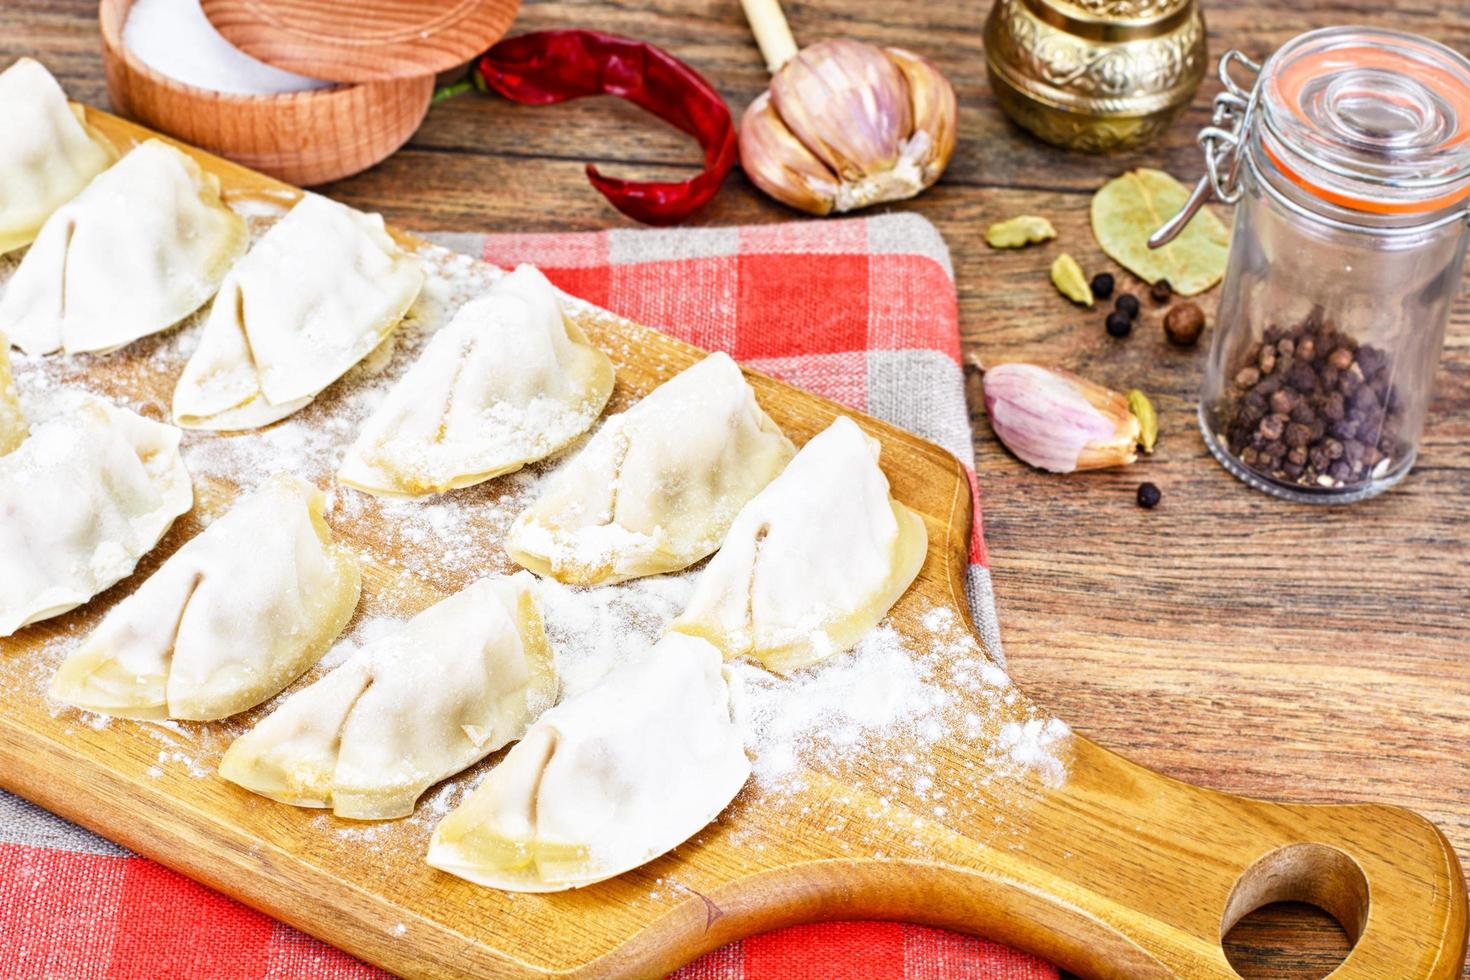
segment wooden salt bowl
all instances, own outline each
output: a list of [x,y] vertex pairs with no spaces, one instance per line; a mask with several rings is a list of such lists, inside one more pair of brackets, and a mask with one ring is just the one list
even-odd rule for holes
[[307,186],[329,182],[365,170],[391,155],[411,137],[426,115],[436,82],[433,75],[359,83],[279,95],[238,95],[201,89],[164,76],[136,58],[122,43],[123,27],[133,0],[101,0],[99,14],[107,88],[114,109],[148,126],[291,184]]

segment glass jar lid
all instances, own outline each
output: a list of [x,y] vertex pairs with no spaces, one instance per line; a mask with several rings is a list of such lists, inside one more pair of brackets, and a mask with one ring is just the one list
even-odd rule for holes
[[1434,41],[1397,31],[1352,27],[1340,27],[1308,32],[1285,44],[1263,67],[1259,89],[1262,147],[1283,175],[1310,193],[1347,209],[1383,214],[1426,214],[1458,205],[1470,194],[1470,60]]

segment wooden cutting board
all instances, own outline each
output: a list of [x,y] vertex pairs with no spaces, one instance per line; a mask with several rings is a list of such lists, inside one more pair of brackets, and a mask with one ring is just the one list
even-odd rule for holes
[[[796,789],[749,786],[716,823],[670,854],[620,878],[572,893],[515,896],[474,886],[429,868],[422,859],[431,820],[361,825],[259,799],[211,775],[229,725],[152,725],[116,720],[101,726],[40,696],[63,639],[80,635],[200,525],[188,514],[131,579],[77,611],[0,641],[0,785],[388,970],[408,976],[653,976],[743,935],[798,922],[844,918],[899,918],[974,932],[1029,950],[1084,975],[1233,977],[1219,940],[1244,913],[1273,900],[1307,900],[1333,913],[1357,943],[1335,978],[1455,977],[1464,961],[1467,930],[1465,882],[1453,851],[1436,828],[1410,811],[1384,806],[1305,806],[1247,800],[1184,784],[1135,765],[1075,734],[1065,745],[1066,779],[999,764],[992,747],[1003,725],[1045,715],[1022,695],[996,700],[994,690],[953,684],[947,711],[980,724],[954,724],[921,749],[903,739],[866,741],[809,769]],[[963,585],[972,508],[963,470],[944,450],[878,420],[854,416],[883,446],[882,462],[897,497],[924,516],[930,536],[929,559],[891,618],[912,644],[925,643],[937,610],[969,623]],[[618,365],[614,410],[699,358],[699,350],[627,321],[596,314],[583,327]],[[833,403],[757,374],[750,377],[765,408],[799,444],[845,411]],[[380,563],[365,570],[365,605],[378,590],[418,591],[422,606],[445,592],[441,584]],[[295,193],[265,177],[191,150],[233,193]],[[88,110],[93,123],[121,145],[153,134],[107,114]],[[114,379],[138,398],[165,395],[174,379]],[[219,509],[230,488],[196,480],[200,508]],[[376,530],[355,525],[338,532],[361,543]],[[107,387],[105,357],[85,368]],[[191,767],[159,766],[171,754],[195,760]]]

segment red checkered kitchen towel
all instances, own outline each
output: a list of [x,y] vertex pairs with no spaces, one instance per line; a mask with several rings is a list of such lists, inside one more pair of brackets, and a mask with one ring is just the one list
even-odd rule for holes
[[[725,350],[744,364],[914,431],[949,449],[968,467],[972,450],[960,361],[955,289],[948,251],[934,226],[914,214],[889,214],[870,218],[729,228],[615,231],[589,234],[439,235],[430,238],[503,266],[536,262],[560,288],[709,350]],[[380,971],[9,794],[0,792],[0,978],[62,980],[89,978],[295,978],[318,980],[382,976]],[[801,980],[807,978],[1036,980],[1056,977],[1056,970],[1036,959],[979,939],[912,924],[846,922],[788,928],[734,943],[691,963],[675,975],[682,980]],[[1001,651],[976,501],[969,584],[974,619],[992,651]]]

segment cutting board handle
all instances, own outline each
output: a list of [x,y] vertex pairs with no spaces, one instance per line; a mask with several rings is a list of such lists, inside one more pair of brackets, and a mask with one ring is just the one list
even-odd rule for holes
[[[831,858],[774,869],[695,897],[598,967],[615,975],[646,975],[675,967],[695,954],[758,931],[809,921],[872,918],[919,922],[970,932],[1037,954],[1081,976],[1157,980],[1177,977],[1239,979],[1223,952],[1222,939],[1242,916],[1272,901],[1305,901],[1333,914],[1355,944],[1332,980],[1459,980],[1467,950],[1466,886],[1455,851],[1432,823],[1406,809],[1380,805],[1294,805],[1255,800],[1188,785],[1130,762],[1080,736],[1074,736],[1067,781],[993,812],[993,837],[951,827],[947,833],[925,831],[926,859]],[[819,794],[843,789],[813,776]]]
[[[1412,811],[1384,805],[1313,805],[1281,804],[1233,796],[1185,784],[1140,767],[1078,736],[1068,782],[1041,798],[1029,816],[1024,856],[1004,869],[1066,905],[1054,926],[1078,936],[1068,967],[1086,975],[1234,977],[1220,941],[1244,915],[1274,901],[1302,901],[1319,907],[1335,917],[1354,944],[1333,980],[1459,978],[1466,954],[1467,920],[1465,880],[1453,847],[1434,825]],[[1058,956],[1055,934],[1039,945],[1038,952]],[[1088,826],[1087,835],[1056,833],[1055,828]]]

